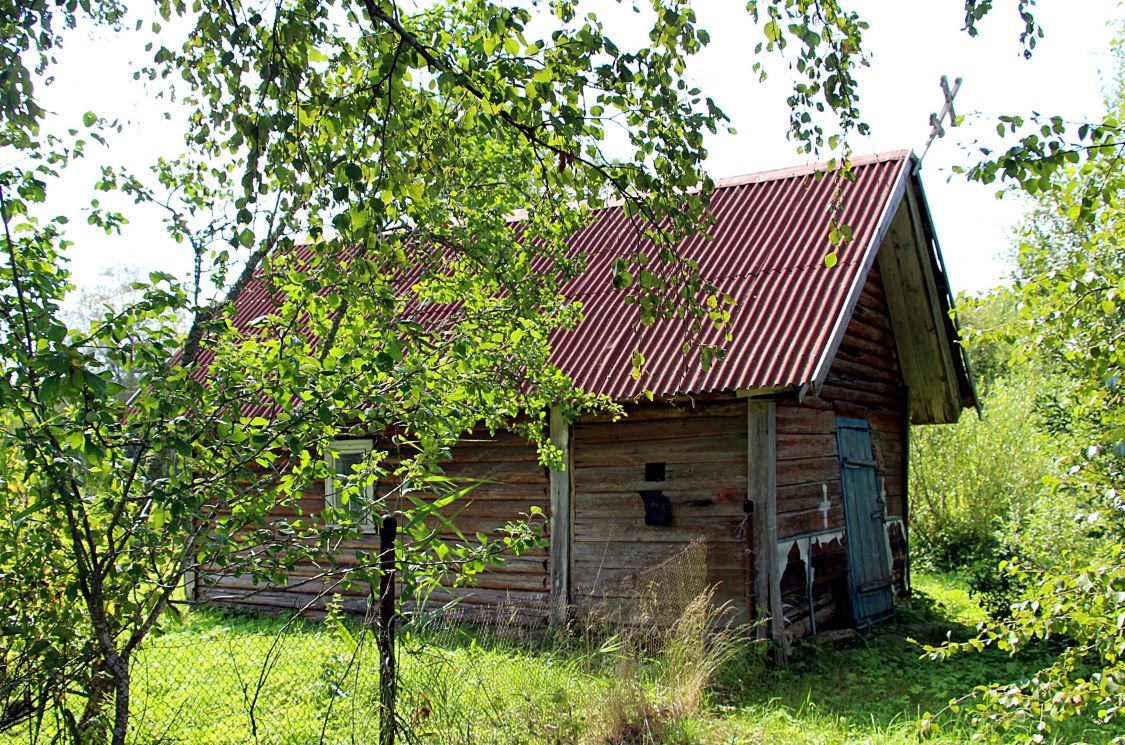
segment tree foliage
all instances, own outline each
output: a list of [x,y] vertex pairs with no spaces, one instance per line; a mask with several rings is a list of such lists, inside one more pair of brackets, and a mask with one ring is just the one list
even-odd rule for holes
[[1125,400],[1121,385],[1125,353],[1125,319],[1119,308],[1125,288],[1125,264],[1120,246],[1125,174],[1118,123],[1125,108],[1125,88],[1118,74],[1102,121],[1075,125],[1055,117],[1005,118],[1002,128],[1020,133],[1019,142],[1002,154],[984,153],[988,158],[970,171],[971,176],[986,182],[1004,178],[1008,186],[1032,196],[1035,205],[1019,234],[1015,291],[1020,299],[1013,364],[1055,370],[1063,379],[1062,387],[1032,380],[1046,413],[1042,426],[1054,437],[1077,446],[1060,454],[1066,469],[1047,483],[1052,490],[1032,505],[1012,529],[1021,555],[1000,565],[1000,576],[1026,589],[1005,621],[988,625],[971,641],[927,649],[931,657],[942,658],[956,652],[993,646],[1015,654],[1029,645],[1049,640],[1061,649],[1054,663],[1026,681],[980,686],[973,701],[954,701],[997,738],[1039,742],[1051,740],[1066,720],[1081,716],[1118,729],[1122,720],[1125,582],[1122,548],[1125,543],[1125,513],[1120,496],[1125,485]]

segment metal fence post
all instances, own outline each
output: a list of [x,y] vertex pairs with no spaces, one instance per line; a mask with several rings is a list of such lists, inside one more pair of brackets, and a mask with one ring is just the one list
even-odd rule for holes
[[394,546],[397,530],[397,521],[392,515],[383,516],[380,534],[379,626],[378,641],[380,665],[380,745],[393,745],[395,733],[395,714],[396,680],[394,646],[395,578],[395,555]]

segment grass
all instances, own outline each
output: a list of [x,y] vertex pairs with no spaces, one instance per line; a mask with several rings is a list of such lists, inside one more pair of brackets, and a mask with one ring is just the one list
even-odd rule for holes
[[[823,646],[814,639],[799,644],[787,668],[771,671],[749,661],[729,679],[720,681],[711,715],[699,723],[705,734],[697,741],[736,744],[783,741],[815,743],[965,743],[974,737],[966,722],[947,714],[936,719],[933,726],[922,728],[929,712],[941,712],[951,700],[971,692],[975,686],[991,681],[1015,681],[1029,676],[1048,662],[1054,650],[1042,647],[1013,658],[992,648],[983,653],[959,655],[941,663],[922,659],[916,641],[936,644],[948,635],[954,639],[968,639],[986,616],[967,591],[961,576],[919,572],[914,577],[915,598],[899,607],[895,618],[841,643]],[[1107,732],[1087,722],[1073,721],[1060,734],[1058,742],[1108,742],[1121,731]]]
[[[739,745],[782,741],[808,743],[961,743],[972,737],[962,722],[947,717],[923,733],[922,718],[985,681],[1026,676],[1045,660],[1049,649],[1014,659],[993,651],[937,663],[923,660],[911,637],[926,641],[967,637],[983,615],[957,577],[917,573],[913,581],[919,595],[891,621],[832,645],[812,640],[798,644],[788,667],[771,670],[762,645],[747,644],[721,668],[702,698],[687,706],[677,702],[676,682],[695,665],[675,651],[658,661],[642,658],[633,670],[622,672],[621,639],[612,637],[598,645],[525,638],[518,644],[500,635],[452,627],[407,631],[399,639],[401,742],[455,744],[589,743],[609,713],[607,703],[641,695],[646,716],[683,708],[658,728],[659,742]],[[136,664],[134,742],[303,744],[376,742],[378,699],[377,659],[370,643],[353,623],[314,623],[197,611],[153,640]],[[1109,736],[1078,724],[1064,734],[1066,741],[1106,742]],[[28,742],[26,736],[0,742]]]
[[[344,743],[377,741],[379,688],[378,659],[371,638],[352,624],[290,622],[207,612],[194,612],[183,626],[154,640],[138,662],[134,694],[139,703],[135,740],[212,744],[242,742],[283,745],[319,742]],[[605,683],[583,672],[579,655],[540,648],[525,649],[455,627],[403,634],[398,651],[400,697],[397,706],[407,742],[508,743],[545,742],[539,736],[577,728],[578,702],[601,693]]]

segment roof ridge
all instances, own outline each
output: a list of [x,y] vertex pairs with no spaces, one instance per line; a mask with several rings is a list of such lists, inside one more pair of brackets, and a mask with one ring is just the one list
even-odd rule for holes
[[[809,164],[774,169],[722,178],[716,181],[715,185],[717,189],[734,187],[771,181],[810,175],[820,171],[828,172],[831,161],[824,160]],[[862,166],[906,159],[913,156],[913,151],[909,149],[901,149],[863,155],[852,158],[851,162],[852,166]]]
[[[715,181],[715,190],[812,175],[819,171],[829,172],[830,161],[825,160],[799,166],[771,169],[722,178]],[[914,154],[910,148],[861,155],[851,159],[851,166],[863,166],[913,158]],[[601,206],[591,209],[591,215],[607,210],[619,208],[625,203],[625,198],[617,196],[606,200]],[[514,223],[525,221],[529,215],[529,208],[521,208],[514,211],[505,218]],[[684,190],[685,195],[699,194],[700,187],[696,186]],[[578,206],[582,203],[575,203],[571,206]]]

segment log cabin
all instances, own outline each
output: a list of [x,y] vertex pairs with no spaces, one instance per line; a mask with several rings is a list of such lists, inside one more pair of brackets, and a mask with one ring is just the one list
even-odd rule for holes
[[[628,602],[629,581],[694,543],[704,545],[706,581],[746,620],[768,619],[768,632],[784,640],[839,626],[867,626],[891,613],[896,595],[909,589],[908,437],[911,425],[953,422],[977,400],[953,315],[953,298],[913,154],[900,151],[855,159],[852,182],[818,177],[819,165],[760,173],[719,182],[710,204],[714,219],[709,238],[692,236],[680,248],[709,280],[735,298],[725,357],[707,369],[681,348],[682,326],[670,320],[636,332],[635,312],[612,289],[610,263],[638,240],[621,208],[605,208],[569,240],[588,259],[588,270],[564,289],[567,297],[584,302],[585,321],[553,339],[552,358],[582,390],[605,394],[624,404],[627,417],[591,416],[568,422],[557,409],[550,416],[550,440],[565,453],[565,468],[550,471],[539,464],[535,449],[515,434],[478,432],[455,447],[445,474],[486,480],[457,515],[467,533],[497,526],[536,506],[548,516],[549,545],[491,569],[459,597],[462,607],[484,611],[503,603],[556,622],[604,601]],[[197,582],[197,595],[260,608],[308,608],[320,602],[307,586],[250,589],[240,578],[218,575]],[[835,266],[827,266],[829,224],[835,189],[843,189],[841,222],[852,227],[852,239],[839,247]],[[372,446],[372,440],[340,441],[330,471],[340,473]],[[332,497],[331,477],[305,496],[310,511]],[[634,348],[645,354],[644,374],[634,378],[630,361]]]

